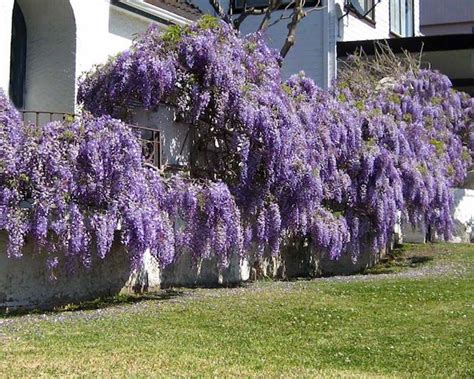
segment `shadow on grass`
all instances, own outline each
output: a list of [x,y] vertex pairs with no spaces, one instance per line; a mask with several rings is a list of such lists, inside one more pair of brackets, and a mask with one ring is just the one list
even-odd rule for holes
[[425,264],[433,260],[434,258],[431,256],[412,256],[407,259],[408,264],[409,262],[410,267],[417,267]]
[[422,252],[415,255],[413,251],[407,251],[405,247],[400,247],[395,249],[386,257],[381,260],[378,264],[371,268],[366,269],[362,274],[367,275],[392,274],[408,269],[421,267],[430,262],[433,261],[434,257],[432,253],[426,253]]
[[146,301],[158,301],[158,302],[170,300],[184,295],[184,291],[168,289],[159,292],[139,294],[119,294],[112,296],[102,297],[92,300],[74,303],[70,303],[59,305],[44,306],[36,308],[20,308],[12,309],[6,308],[0,309],[0,318],[6,318],[17,317],[32,314],[51,314],[67,312],[83,311],[101,309],[123,305],[134,304]]

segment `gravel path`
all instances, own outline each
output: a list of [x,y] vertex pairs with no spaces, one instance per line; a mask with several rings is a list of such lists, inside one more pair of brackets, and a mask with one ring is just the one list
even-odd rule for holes
[[323,278],[319,278],[314,280],[333,281],[345,281],[349,282],[356,281],[377,281],[398,278],[410,278],[417,279],[415,278],[436,277],[444,276],[457,277],[463,277],[471,270],[463,265],[454,264],[450,263],[451,264],[440,264],[425,266],[421,266],[414,268],[409,268],[405,271],[390,273],[360,275],[344,276],[338,276]]

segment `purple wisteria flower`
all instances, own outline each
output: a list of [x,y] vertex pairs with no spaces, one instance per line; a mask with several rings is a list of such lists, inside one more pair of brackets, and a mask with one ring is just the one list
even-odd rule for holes
[[[452,229],[452,187],[462,182],[472,161],[474,142],[473,101],[468,95],[453,91],[448,77],[430,70],[407,70],[393,86],[361,88],[337,82],[331,90],[323,91],[301,72],[284,82],[280,75],[280,56],[266,45],[261,34],[242,36],[228,25],[207,17],[191,25],[162,32],[154,26],[128,50],[88,73],[81,82],[78,97],[89,112],[72,122],[54,122],[41,127],[23,124],[19,115],[4,95],[0,93],[0,227],[9,233],[9,256],[20,257],[26,235],[33,235],[39,250],[47,252],[50,269],[56,270],[63,265],[71,272],[79,265],[89,267],[108,254],[116,237],[127,247],[132,267],[138,267],[147,250],[164,265],[171,263],[183,252],[188,252],[196,259],[215,257],[222,266],[228,264],[233,254],[278,255],[281,244],[293,239],[308,239],[316,249],[335,259],[348,252],[356,259],[361,249],[380,250],[386,246],[400,214],[414,224],[424,222],[448,239]],[[138,138],[124,123],[135,105],[155,111],[160,103],[174,104],[194,128],[195,144],[204,152],[195,163],[194,177],[162,174],[145,167]]]

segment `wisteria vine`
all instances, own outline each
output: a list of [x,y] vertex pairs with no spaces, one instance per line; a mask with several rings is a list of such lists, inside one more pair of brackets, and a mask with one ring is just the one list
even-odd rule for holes
[[[453,91],[448,78],[431,70],[408,69],[393,82],[373,75],[370,82],[352,83],[343,78],[329,91],[320,90],[312,80],[299,73],[284,82],[280,75],[280,58],[277,52],[267,47],[259,33],[242,37],[229,26],[206,16],[196,23],[185,27],[172,27],[163,32],[154,26],[128,50],[88,73],[80,84],[78,98],[90,113],[71,123],[51,123],[39,129],[23,124],[4,96],[0,97],[0,228],[8,231],[10,240],[9,255],[18,257],[26,234],[33,235],[39,247],[48,251],[52,267],[62,260],[70,268],[79,263],[89,266],[93,259],[92,252],[100,258],[108,253],[117,227],[135,265],[148,248],[165,266],[183,251],[189,251],[196,259],[216,255],[224,266],[232,254],[279,254],[281,242],[293,239],[309,239],[316,249],[336,258],[346,251],[356,258],[362,249],[377,251],[386,246],[399,215],[415,224],[424,222],[449,239],[452,227],[452,187],[462,182],[471,163],[474,145],[473,101],[468,95]],[[158,172],[144,167],[136,137],[123,123],[111,117],[127,120],[137,105],[155,111],[161,103],[173,104],[194,127],[196,148],[200,152],[190,168],[190,177],[175,175],[165,177]]]
[[245,247],[252,243],[261,255],[266,248],[277,254],[280,240],[292,238],[310,238],[317,249],[327,251],[334,259],[347,249],[357,258],[360,248],[378,250],[385,247],[400,214],[414,224],[424,222],[449,239],[452,227],[452,196],[450,188],[463,180],[471,160],[473,145],[473,100],[465,94],[454,92],[447,77],[434,71],[407,68],[397,80],[398,85],[383,85],[385,78],[367,74],[365,81],[337,82],[331,91],[319,90],[311,79],[296,75],[285,82],[281,80],[278,53],[267,47],[259,34],[241,37],[229,26],[208,18],[186,28],[173,28],[163,33],[154,27],[127,52],[87,75],[81,85],[79,98],[92,113],[125,117],[135,103],[152,110],[161,102],[174,104],[193,122],[198,135],[197,144],[212,149],[211,159],[206,159],[195,173],[226,182],[242,213]]
[[211,247],[218,256],[220,264],[225,265],[231,254],[241,254],[242,246],[239,211],[225,184],[218,182],[196,182],[183,177],[164,178],[156,171],[145,167],[139,140],[129,127],[120,121],[107,116],[96,118],[89,116],[80,117],[72,122],[53,122],[40,127],[22,122],[19,115],[0,90],[0,230],[8,231],[9,241],[7,252],[8,257],[21,257],[25,239],[29,235],[34,238],[36,251],[47,255],[47,261],[52,273],[65,269],[72,273],[80,266],[90,267],[96,261],[104,258],[110,250],[115,237],[127,247],[131,268],[138,267],[147,249],[164,266],[173,261],[177,251],[200,252],[200,256],[209,256]]

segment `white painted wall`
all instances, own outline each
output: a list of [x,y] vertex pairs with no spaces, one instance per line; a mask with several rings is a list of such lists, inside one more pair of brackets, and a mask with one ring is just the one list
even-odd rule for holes
[[106,0],[70,0],[75,14],[77,26],[77,53],[76,66],[77,64],[76,76],[78,77],[84,72],[88,70],[94,65],[104,63],[110,55],[114,55],[128,48],[135,37],[146,30],[152,21],[130,12],[116,7],[112,5]]
[[420,16],[421,30],[424,35],[459,34],[469,34],[474,32],[474,2],[471,0],[452,0],[448,1],[432,0],[420,0]]
[[8,94],[10,67],[10,56],[12,19],[13,5],[14,4],[13,0],[0,0],[0,87]]
[[[112,5],[108,0],[17,0],[24,14],[27,28],[27,67],[25,89],[25,110],[48,111],[69,113],[75,111],[76,101],[77,81],[83,72],[88,70],[97,64],[104,63],[110,55],[114,55],[128,48],[135,37],[147,29],[152,20]],[[11,25],[14,0],[0,0],[0,86],[8,94],[10,71]]]

